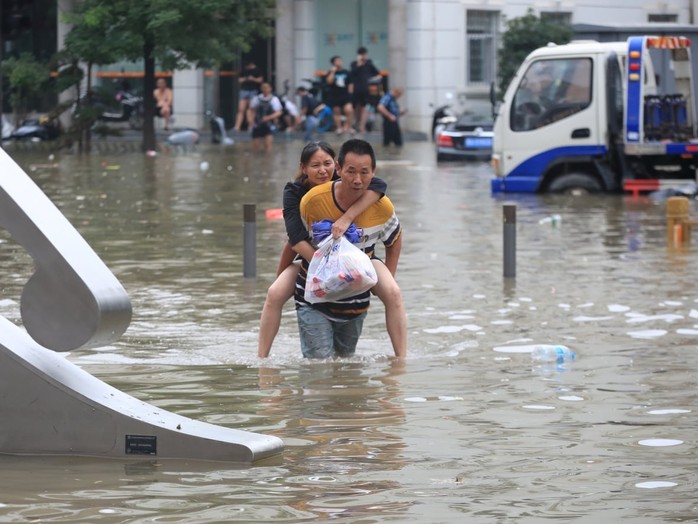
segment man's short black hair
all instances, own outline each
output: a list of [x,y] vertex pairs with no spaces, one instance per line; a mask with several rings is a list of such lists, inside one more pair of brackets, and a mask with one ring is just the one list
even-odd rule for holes
[[353,138],[355,139],[350,139],[343,143],[340,149],[338,157],[338,163],[340,167],[343,166],[346,155],[350,153],[358,155],[369,155],[371,159],[372,170],[376,168],[376,158],[374,150],[370,143],[364,140]]
[[338,56],[340,55],[335,55],[330,58],[330,64],[334,65],[335,60],[342,57]]
[[357,53],[359,55],[364,55],[368,53],[368,52],[367,48],[362,46],[358,48]]

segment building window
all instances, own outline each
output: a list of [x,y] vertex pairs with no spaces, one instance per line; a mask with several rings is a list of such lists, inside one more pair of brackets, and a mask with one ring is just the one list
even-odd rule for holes
[[678,23],[678,14],[648,14],[648,22],[653,23]]
[[468,85],[487,84],[494,80],[496,67],[497,33],[499,13],[495,11],[467,10],[466,56],[468,60],[467,67],[467,81]]
[[540,15],[541,20],[561,25],[571,25],[572,19],[572,13],[568,12],[541,12]]

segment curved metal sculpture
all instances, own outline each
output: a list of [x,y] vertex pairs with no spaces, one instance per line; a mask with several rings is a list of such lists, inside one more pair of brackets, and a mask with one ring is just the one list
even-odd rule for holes
[[0,453],[21,454],[58,454],[142,458],[180,458],[250,462],[282,452],[283,442],[278,438],[204,423],[171,413],[140,401],[104,383],[56,353],[84,347],[96,347],[113,342],[123,334],[131,321],[131,303],[126,291],[102,261],[56,207],[6,152],[0,149],[0,223],[32,257],[36,270],[23,289],[20,305],[22,321],[26,331],[0,316]]
[[0,226],[5,228],[17,242],[23,246],[32,257],[36,270],[25,286],[21,298],[21,314],[25,329],[38,343],[55,351],[67,351],[83,347],[97,347],[118,339],[129,325],[131,318],[131,307],[128,295],[116,278],[58,209],[5,151],[0,150]]

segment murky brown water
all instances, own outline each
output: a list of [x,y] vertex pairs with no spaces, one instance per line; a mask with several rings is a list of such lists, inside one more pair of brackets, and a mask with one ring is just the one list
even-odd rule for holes
[[[698,520],[696,441],[698,358],[698,246],[676,250],[666,246],[664,206],[642,198],[491,197],[487,164],[435,164],[430,143],[409,143],[400,154],[379,148],[379,174],[386,179],[406,232],[399,276],[408,310],[411,349],[405,365],[393,365],[380,302],[373,303],[355,359],[310,363],[301,359],[293,304],[288,304],[271,358],[263,363],[255,357],[258,317],[285,236],[282,221],[264,219],[264,209],[279,207],[283,184],[293,176],[302,143],[280,142],[271,156],[250,155],[244,143],[222,152],[209,147],[146,158],[138,154],[47,157],[23,153],[15,155],[116,274],[133,298],[134,319],[125,336],[111,347],[73,352],[68,358],[107,382],[143,400],[196,419],[280,436],[288,447],[280,457],[247,469],[220,463],[0,457],[0,522],[297,522],[336,519],[348,522],[673,522]],[[17,321],[19,296],[31,260],[0,231],[2,274],[0,314]],[[502,276],[502,205],[505,199],[518,205],[517,279],[505,282]],[[242,279],[242,205],[257,204],[257,279]],[[566,343],[579,354],[567,370],[532,368],[529,352],[534,343]],[[557,226],[538,222],[555,213],[562,217]]]

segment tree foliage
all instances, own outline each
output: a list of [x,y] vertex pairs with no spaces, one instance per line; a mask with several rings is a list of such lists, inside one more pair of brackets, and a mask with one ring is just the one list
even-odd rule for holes
[[[214,67],[235,59],[241,51],[248,51],[251,38],[269,34],[275,0],[83,0],[76,5],[76,11],[67,15],[67,21],[74,26],[67,38],[73,52],[82,60],[97,64],[122,60],[142,60],[144,69],[144,149],[155,149],[155,137],[153,121],[155,106],[153,97],[148,95],[155,89],[155,64],[166,70],[180,69],[192,65],[199,67]],[[71,40],[74,31],[76,36]]]
[[525,16],[510,19],[507,23],[507,29],[503,35],[502,44],[499,52],[498,77],[499,92],[503,95],[507,88],[509,83],[520,65],[530,52],[551,42],[558,44],[568,43],[572,37],[573,31],[569,24],[561,24],[557,21],[536,16],[530,8]]
[[50,77],[50,72],[47,66],[39,62],[29,53],[22,53],[18,58],[10,57],[2,61],[1,65],[3,74],[7,79],[10,91],[10,101],[14,110],[15,125],[18,125],[28,112],[29,104],[44,88]]

